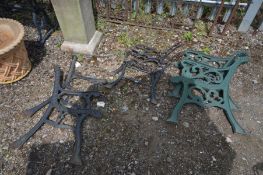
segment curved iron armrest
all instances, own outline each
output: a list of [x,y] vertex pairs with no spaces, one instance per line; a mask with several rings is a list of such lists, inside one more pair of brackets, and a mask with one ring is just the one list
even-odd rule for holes
[[[212,58],[208,61],[206,60],[202,61],[203,57],[200,57],[205,54],[201,54],[202,55],[197,58],[200,58],[200,61],[196,61],[197,59],[191,57],[192,52],[191,51],[189,56],[189,52],[185,52],[185,56],[188,58],[184,58],[179,64],[179,68],[181,68],[181,76],[197,80],[202,84],[207,85],[209,84],[212,85],[224,84],[229,82],[233,75],[236,71],[239,65],[243,64],[247,62],[248,62],[248,55],[244,52],[240,51],[238,52],[237,52],[228,59],[217,59],[217,57],[213,58],[214,57],[205,55],[205,58],[210,57],[208,58]],[[218,61],[223,61],[221,60],[226,61],[224,65],[220,65],[219,68],[213,66],[208,62],[217,61],[218,66],[219,65]],[[197,53],[197,52],[194,51],[194,53]],[[198,54],[200,55],[200,51]]]
[[147,60],[146,62],[154,62],[158,64],[164,64],[163,59],[165,59],[167,57],[178,48],[182,45],[179,41],[178,43],[176,43],[170,47],[160,52],[154,48],[139,44],[140,45],[136,45],[133,49],[132,47],[131,50],[125,53],[127,58],[130,54],[131,55],[135,57]]
[[[245,63],[248,61],[248,56],[246,52],[242,51],[238,51],[234,53],[234,54],[227,57],[223,58],[216,56],[212,56],[204,53],[200,51],[196,51],[192,50],[188,49],[190,50],[186,50],[183,55],[183,60],[189,60],[205,65],[203,66],[208,66],[212,68],[218,69],[222,68],[221,69],[230,67],[237,59],[239,59],[243,62],[240,64]],[[179,67],[181,66],[179,63]],[[192,56],[193,54],[194,56],[194,57]]]
[[[157,104],[157,85],[166,68],[169,66],[169,62],[166,60],[172,52],[173,52],[182,45],[179,41],[167,49],[161,52],[160,52],[153,48],[145,46],[146,45],[137,45],[127,51],[126,52],[125,56],[126,60],[114,71],[115,75],[119,74],[118,78],[114,81],[108,84],[109,88],[115,85],[123,79],[126,78],[125,73],[127,68],[133,69],[140,72],[144,73],[149,74],[150,78],[150,99],[151,103],[156,104]],[[151,69],[148,68],[147,63],[153,63],[155,64],[155,68]],[[134,57],[132,59],[128,59],[129,55],[130,56]],[[135,80],[131,80],[135,82],[137,81]]]

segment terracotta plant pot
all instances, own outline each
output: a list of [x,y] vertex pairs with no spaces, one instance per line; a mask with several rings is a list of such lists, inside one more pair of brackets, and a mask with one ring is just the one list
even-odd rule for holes
[[0,84],[5,84],[14,82],[19,80],[26,76],[30,71],[31,69],[31,63],[29,59],[28,60],[28,55],[24,45],[23,36],[24,38],[24,29],[22,25],[18,22],[12,19],[0,18]]

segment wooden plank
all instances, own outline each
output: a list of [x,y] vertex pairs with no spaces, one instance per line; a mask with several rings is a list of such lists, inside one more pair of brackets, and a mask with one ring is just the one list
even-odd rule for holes
[[176,13],[177,9],[176,8],[176,4],[175,0],[171,0],[170,14],[172,16],[174,16]]
[[140,6],[140,0],[136,0],[136,18],[137,16],[140,12],[139,10]]
[[[218,9],[217,5],[215,8],[214,6],[209,17],[207,18],[211,21],[213,21],[214,20],[218,10]],[[219,2],[221,1],[219,0],[214,0]]]
[[247,32],[256,15],[262,4],[263,0],[253,0],[248,9],[238,29],[239,32]]
[[115,0],[111,0],[111,8],[114,9],[116,8],[116,4]]
[[218,10],[217,14],[213,23],[211,27],[209,32],[209,36],[211,36],[215,26],[216,26],[218,19],[222,10],[224,6],[224,0],[221,0],[221,4]]
[[260,31],[263,31],[263,20],[259,28]]
[[[227,22],[227,20],[228,20],[230,15],[232,11],[232,10],[231,6],[230,8],[228,8],[223,18],[223,22]],[[236,2],[236,0],[232,0],[229,2],[234,3]]]
[[131,1],[132,11],[135,11],[136,13],[137,1],[138,0],[133,0]]
[[110,3],[111,5],[111,0],[108,0],[106,6],[107,4],[107,18],[110,19],[111,14]]
[[163,13],[163,9],[164,1],[162,0],[157,0],[157,9],[156,10],[158,15],[159,13],[159,15]]
[[147,0],[144,5],[145,9],[145,13],[150,13],[151,12],[152,0]]
[[189,14],[189,5],[187,4],[185,4],[183,10],[183,14],[186,16],[190,15]]
[[106,7],[106,3],[105,0],[100,0],[99,2],[99,6],[103,7],[104,9]]
[[126,0],[122,0],[121,3],[122,9],[126,9],[127,5],[126,7]]
[[202,17],[204,9],[204,6],[202,4],[198,9],[196,18],[199,19]]
[[210,16],[207,18],[211,21],[213,21],[215,18],[218,8],[219,7],[214,7],[211,12]]
[[229,25],[230,25],[232,19],[236,14],[237,9],[238,5],[238,3],[241,1],[239,0],[238,0],[234,3],[236,3],[231,12],[229,17],[228,18],[228,19],[222,32],[223,36],[227,30]]

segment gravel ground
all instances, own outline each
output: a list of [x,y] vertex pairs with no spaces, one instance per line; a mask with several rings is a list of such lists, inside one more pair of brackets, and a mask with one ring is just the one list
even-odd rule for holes
[[[119,36],[126,32],[131,37],[137,37],[138,42],[143,43],[161,50],[170,46],[177,41],[182,41],[184,45],[179,50],[193,48],[199,50],[206,48],[210,49],[211,54],[225,56],[241,49],[247,50],[251,56],[250,63],[240,66],[231,83],[231,95],[241,109],[233,113],[249,135],[233,134],[229,124],[226,119],[222,110],[216,108],[202,109],[193,105],[185,105],[178,125],[168,124],[166,120],[177,100],[167,96],[167,92],[171,88],[168,83],[169,76],[178,74],[178,70],[172,66],[167,69],[158,87],[159,101],[157,105],[149,104],[148,99],[149,86],[145,85],[148,81],[148,76],[131,72],[127,75],[142,79],[145,83],[140,85],[127,81],[122,83],[111,90],[103,90],[107,98],[106,105],[102,110],[103,118],[99,120],[95,119],[87,119],[83,126],[83,135],[82,154],[83,166],[74,166],[69,163],[75,136],[68,130],[55,128],[45,125],[19,150],[12,149],[9,145],[33,126],[41,116],[41,112],[30,119],[20,115],[23,110],[30,108],[48,98],[51,93],[54,76],[53,65],[60,65],[63,70],[67,70],[71,59],[71,55],[60,50],[60,46],[63,40],[62,35],[60,31],[55,32],[42,49],[35,46],[36,34],[35,29],[30,26],[26,26],[26,34],[25,41],[29,56],[33,64],[33,68],[30,74],[22,80],[12,84],[0,86],[1,95],[0,100],[0,174],[48,174],[128,174],[132,175],[139,174],[210,174],[253,175],[256,168],[259,173],[263,173],[263,94],[262,90],[263,78],[263,34],[250,32],[243,34],[238,33],[233,29],[225,37],[209,37],[195,36],[192,42],[183,41],[181,32],[163,31],[120,25],[108,24],[103,29],[104,37],[98,49],[95,57],[91,58],[85,58],[78,69],[83,75],[91,75],[110,79],[114,78],[110,72],[118,67],[124,59],[123,54],[127,46],[119,40]],[[75,82],[78,89],[87,90],[93,88],[83,82]],[[67,122],[74,123],[73,119]],[[180,60],[180,56],[174,60]]]

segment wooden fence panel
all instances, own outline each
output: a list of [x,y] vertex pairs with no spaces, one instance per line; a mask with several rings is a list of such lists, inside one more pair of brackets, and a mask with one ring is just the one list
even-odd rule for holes
[[157,4],[156,11],[158,15],[159,13],[159,15],[164,13],[164,8],[163,10],[164,4],[164,0],[157,0]]
[[150,13],[151,12],[152,2],[151,0],[146,0],[145,4],[144,5],[145,9],[145,13]]
[[[120,6],[122,9],[126,9],[127,14],[129,9],[137,13],[138,13],[140,9],[144,9],[144,13],[156,13],[160,15],[164,13],[168,13],[172,16],[175,16],[179,8],[182,12],[187,17],[190,13],[191,8],[193,4],[198,7],[196,14],[196,18],[199,19],[201,18],[204,12],[204,7],[208,7],[212,9],[210,14],[207,18],[211,21],[215,20],[215,17],[217,13],[222,0],[130,0],[128,5],[127,0],[94,0],[98,2],[98,4],[105,9],[110,8],[113,10]],[[252,0],[242,21],[238,29],[238,31],[242,32],[246,32],[249,28],[261,6],[263,0]],[[232,12],[233,7],[238,0],[230,0],[230,2],[224,2],[224,8],[227,8],[226,13],[225,13],[222,21],[226,23]],[[247,3],[239,3],[239,8],[247,8]],[[258,29],[262,31],[263,29],[263,21],[261,25]],[[182,10],[181,5],[183,7]],[[180,3],[183,2],[183,4]]]

